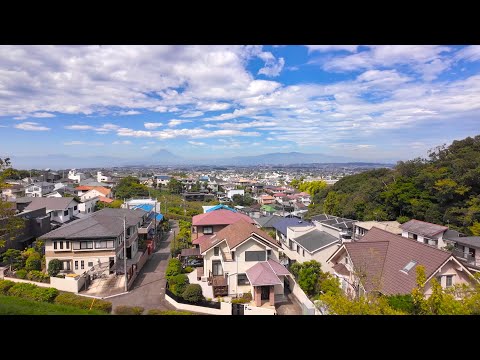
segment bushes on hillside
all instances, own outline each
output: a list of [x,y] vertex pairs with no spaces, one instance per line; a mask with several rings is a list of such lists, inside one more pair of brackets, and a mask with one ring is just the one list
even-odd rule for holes
[[0,280],[0,294],[6,295],[9,289],[15,285],[15,282],[8,280]]
[[36,256],[31,256],[27,258],[25,268],[27,271],[38,270],[36,271],[41,270],[41,258],[37,258]]
[[21,270],[17,270],[15,274],[17,278],[22,279],[26,279],[27,275],[27,271],[24,269],[19,269]]
[[24,283],[17,283],[8,290],[7,295],[30,299],[37,301],[49,302],[53,302],[59,293],[57,289],[53,288],[42,288],[32,284]]
[[183,293],[182,297],[187,301],[193,303],[197,303],[203,301],[204,299],[201,286],[198,284],[189,284]]
[[183,293],[186,289],[189,284],[189,280],[186,274],[179,274],[174,276],[169,279],[169,288],[172,293],[178,296],[182,296]]
[[173,258],[169,260],[166,270],[165,274],[167,278],[167,279],[171,277],[182,273],[182,266],[181,261],[175,258]]
[[114,312],[115,314],[120,315],[142,315],[143,311],[144,313],[144,308],[142,307],[134,306],[136,307],[120,305],[122,306],[119,306],[115,307]]
[[29,272],[28,271],[27,278],[28,280],[46,283],[49,283],[50,281],[50,277],[49,275],[37,270],[33,270]]
[[92,299],[80,296],[70,293],[62,293],[55,298],[55,303],[59,304],[75,306],[84,309],[91,309],[89,308],[100,310],[105,312],[110,313],[112,309],[112,303],[107,301],[96,299]]

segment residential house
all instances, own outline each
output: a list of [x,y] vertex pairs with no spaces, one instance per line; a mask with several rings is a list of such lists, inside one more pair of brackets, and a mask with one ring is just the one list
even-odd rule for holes
[[228,190],[226,194],[226,196],[230,199],[232,199],[234,195],[239,195],[244,196],[245,194],[245,190],[241,189],[242,190],[234,189],[232,190]]
[[25,195],[25,188],[23,185],[17,184],[12,184],[7,187],[2,189],[2,191],[1,195],[3,200],[15,199],[19,197],[24,197]]
[[203,271],[212,287],[214,296],[239,296],[250,291],[257,306],[261,306],[265,303],[272,305],[284,299],[285,283],[289,281],[287,276],[291,276],[287,269],[279,263],[279,244],[267,234],[249,222],[240,220],[220,230],[215,234],[203,239],[200,244],[200,251],[204,261]]
[[51,193],[54,189],[54,184],[46,182],[36,182],[26,187],[25,192],[25,196],[30,197],[42,197],[49,193]]
[[25,207],[24,211],[28,211],[35,210],[42,208],[46,208],[46,213],[50,216],[52,224],[58,226],[76,219],[76,215],[80,212],[78,208],[79,202],[71,197],[67,197],[57,198],[53,197],[51,198],[33,198],[29,205]]
[[104,175],[101,171],[98,171],[97,174],[97,180],[99,183],[110,182],[112,181],[112,178],[109,176]]
[[275,202],[275,198],[273,196],[269,195],[260,195],[258,199],[259,204],[264,205],[274,204]]
[[446,244],[444,240],[444,236],[445,232],[449,230],[448,227],[413,219],[399,226],[402,230],[402,236],[408,238],[433,246],[440,248],[444,248]]
[[194,245],[198,245],[201,239],[206,235],[212,235],[218,232],[227,226],[241,220],[254,224],[254,220],[243,214],[238,213],[238,212],[222,208],[222,209],[211,211],[198,215],[192,217],[192,242]]
[[359,240],[368,233],[369,230],[373,227],[379,228],[397,235],[402,235],[402,230],[400,227],[400,223],[396,221],[365,221],[361,222],[354,222],[353,239],[355,241]]
[[32,197],[21,197],[17,198],[8,200],[11,201],[14,205],[15,203],[16,210],[19,212],[23,212],[26,207],[32,202],[34,198]]
[[243,207],[243,208],[238,211],[248,216],[253,219],[256,219],[261,217],[260,206],[259,204],[253,204],[252,206],[248,207]]
[[86,178],[85,174],[81,172],[77,172],[77,170],[75,169],[71,169],[68,174],[68,178],[76,183],[79,183]]
[[444,251],[417,241],[413,241],[409,239],[378,228],[372,227],[360,241],[345,243],[328,259],[336,276],[340,279],[342,288],[347,294],[358,296],[370,292],[378,292],[385,295],[408,294],[416,287],[416,267],[420,265],[424,266],[427,281],[426,290],[427,297],[431,294],[431,286],[429,282],[434,277],[438,280],[443,288],[447,288],[457,284],[472,283],[472,273],[450,252]]
[[263,216],[255,219],[255,221],[259,227],[263,229],[268,232],[271,231],[276,231],[274,227],[274,224],[285,218],[280,216],[274,215],[270,215],[268,216]]
[[[142,210],[116,209],[105,208],[86,217],[72,222],[46,234],[41,237],[45,242],[45,255],[47,264],[54,259],[62,261],[62,270],[81,274],[95,267],[110,273],[125,274],[124,261],[124,253],[126,249],[127,261],[127,269],[129,276],[131,276],[142,253],[138,251],[138,229],[143,223],[146,212]],[[126,232],[124,230],[124,218]]]
[[111,190],[111,189],[101,186],[89,186],[81,185],[83,186],[76,187],[75,190],[76,194],[80,197],[80,199],[84,200],[96,197],[102,197],[113,198],[113,194]]
[[444,234],[444,239],[447,245],[453,246],[452,252],[459,259],[466,263],[466,266],[471,270],[476,272],[480,272],[480,236],[460,236],[461,234],[456,235],[458,236],[449,236],[446,238]]
[[[11,234],[12,236],[6,238],[5,246],[0,247],[0,252],[3,252],[11,248],[21,250],[31,246],[31,245],[37,238],[51,230],[50,217],[46,212],[46,208],[44,207],[38,209],[27,211],[14,215],[16,217],[23,219],[24,221],[22,228],[15,230],[15,234]],[[2,224],[2,220],[0,220],[0,227]]]
[[342,242],[351,241],[353,233],[353,228],[356,221],[351,219],[339,217],[327,214],[321,214],[312,217],[311,220],[314,223],[319,225],[320,230],[329,232],[333,230],[332,234],[336,236],[337,234],[342,238]]
[[72,188],[68,186],[64,186],[56,189],[50,193],[44,196],[47,197],[58,197],[71,196],[73,197],[75,193],[75,190]]
[[272,224],[276,232],[276,239],[279,243],[288,244],[287,231],[289,227],[307,227],[311,228],[313,225],[312,223],[295,218],[284,218]]
[[[80,213],[86,215],[94,212],[95,210],[96,203],[99,201],[99,197],[94,197],[96,198],[92,198],[86,199],[84,200],[79,203],[78,207],[80,214],[78,215],[76,216],[81,218]],[[108,200],[113,201],[114,200],[104,198]]]
[[171,177],[168,175],[154,175],[154,179],[156,182],[157,186],[167,186],[170,181]]

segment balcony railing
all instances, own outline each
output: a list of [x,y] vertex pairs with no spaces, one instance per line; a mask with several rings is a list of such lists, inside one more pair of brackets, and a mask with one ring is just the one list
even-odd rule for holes
[[138,233],[141,234],[146,234],[150,231],[149,230],[153,228],[154,224],[154,219],[147,221],[139,228],[138,229]]
[[480,266],[480,260],[477,260],[475,256],[469,253],[464,253],[462,250],[458,249],[453,249],[452,252],[455,256],[461,260],[465,261],[467,264],[475,266]]

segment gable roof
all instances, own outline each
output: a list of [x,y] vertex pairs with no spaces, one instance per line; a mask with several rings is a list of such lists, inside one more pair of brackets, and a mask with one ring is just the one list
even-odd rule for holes
[[78,202],[72,197],[47,197],[43,198],[38,197],[34,197],[28,206],[24,209],[25,211],[34,210],[46,207],[47,211],[54,210],[64,210],[68,209],[69,205],[73,202],[78,205]]
[[[366,275],[363,285],[367,291],[378,290],[387,295],[410,293],[416,285],[416,266],[420,265],[424,266],[427,279],[453,255],[451,253],[419,242],[414,240],[402,237],[381,229],[374,227],[360,241],[348,243],[344,245],[357,271]],[[401,271],[410,261],[416,261],[415,265],[406,273]],[[336,255],[331,257],[332,260]]]
[[105,208],[81,219],[76,220],[46,234],[40,237],[47,239],[63,238],[68,239],[102,238],[109,237],[116,237],[123,233],[123,217],[126,216],[126,221],[127,227],[137,224],[146,212],[140,209],[133,210],[125,209],[117,209]]
[[305,234],[293,239],[296,242],[300,244],[300,245],[311,253],[312,253],[330,244],[336,243],[340,241],[337,237],[331,235],[323,231],[321,231],[315,228],[315,229]]
[[455,241],[456,243],[474,247],[479,248],[480,248],[480,236],[471,236],[467,237],[462,237],[450,238],[447,240]]
[[448,230],[448,227],[439,225],[418,220],[413,219],[401,225],[400,228],[405,231],[416,234],[429,237],[434,236],[447,230]]
[[282,234],[287,235],[287,227],[300,227],[311,226],[313,225],[309,222],[303,221],[297,218],[284,218],[274,224],[273,223],[273,227],[282,233]]
[[80,191],[85,191],[96,190],[104,195],[107,195],[111,193],[111,189],[106,188],[102,186],[90,186],[84,185],[76,188],[75,189],[75,190]]
[[274,270],[267,261],[259,262],[247,270],[246,269],[246,274],[252,286],[260,286],[277,285],[281,285],[282,281],[278,277]]
[[200,241],[200,247],[202,253],[225,240],[230,250],[231,250],[242,243],[253,235],[256,234],[274,246],[278,248],[278,243],[266,233],[250,223],[243,220],[240,220],[235,223],[228,226],[206,239]]
[[269,215],[271,216],[266,216],[258,218],[255,219],[256,223],[261,227],[265,228],[269,228],[273,227],[274,224],[283,219],[283,217],[275,215]]
[[251,223],[255,223],[251,218],[244,214],[239,213],[224,209],[217,210],[194,216],[193,215],[192,222],[192,226],[219,225],[227,225],[232,224],[240,220],[243,220]]

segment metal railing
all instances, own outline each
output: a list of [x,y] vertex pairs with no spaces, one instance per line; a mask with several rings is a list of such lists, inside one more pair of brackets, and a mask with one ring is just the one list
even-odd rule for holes
[[470,265],[476,266],[480,266],[480,261],[476,259],[477,258],[473,255],[469,253],[465,253],[463,250],[454,248],[452,251],[452,253],[461,260],[465,261],[466,262]]

